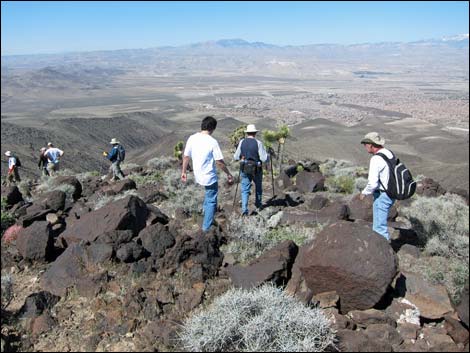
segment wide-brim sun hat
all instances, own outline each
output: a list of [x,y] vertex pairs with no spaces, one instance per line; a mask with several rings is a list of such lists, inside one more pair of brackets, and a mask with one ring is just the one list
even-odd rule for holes
[[254,124],[250,124],[248,125],[247,126],[247,127],[245,131],[247,133],[257,132],[260,130],[257,130]]
[[120,143],[116,138],[112,138],[112,141],[111,139],[110,144],[119,144]]
[[385,139],[382,137],[376,132],[371,132],[367,134],[366,134],[362,140],[361,139],[361,144],[373,144],[383,146],[385,143]]
[[5,154],[6,156],[10,157],[11,155],[11,151],[6,151]]

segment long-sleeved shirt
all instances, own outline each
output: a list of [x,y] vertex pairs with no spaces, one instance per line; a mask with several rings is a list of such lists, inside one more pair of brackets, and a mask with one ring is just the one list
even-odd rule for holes
[[115,144],[110,151],[107,156],[107,160],[108,159],[112,162],[116,161],[118,156],[118,151],[119,145],[117,144]]
[[[260,161],[264,163],[265,162],[268,160],[268,155],[262,142],[256,139],[258,146],[258,153]],[[236,160],[240,160],[241,152],[241,147],[244,140],[245,139],[242,139],[239,144],[235,153],[233,157],[235,161]]]
[[[383,187],[379,184],[379,179],[383,186],[387,187],[389,178],[389,168],[386,161],[380,156],[376,155],[371,157],[370,162],[368,178],[368,183],[364,189],[361,194],[368,195],[372,194],[378,187],[381,191],[385,191]],[[388,157],[388,158],[392,158],[393,156],[392,152],[387,149],[383,148],[378,151],[378,152],[382,153]]]
[[16,166],[16,158],[14,156],[10,156],[12,157],[9,157],[8,161],[9,167],[9,171],[12,171]]

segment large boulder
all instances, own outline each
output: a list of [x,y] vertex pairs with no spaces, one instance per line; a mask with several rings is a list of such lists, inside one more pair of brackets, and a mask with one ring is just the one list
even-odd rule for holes
[[51,229],[47,222],[43,221],[33,223],[30,227],[25,228],[21,228],[18,234],[16,245],[19,252],[25,259],[45,261],[45,260],[49,259],[53,252],[54,247],[53,242],[53,238],[51,233]]
[[247,266],[241,266],[237,265],[229,268],[227,270],[232,281],[235,286],[247,289],[258,286],[266,282],[272,282],[280,286],[285,285],[290,278],[292,267],[298,252],[298,247],[292,240],[286,240],[264,253],[258,258],[253,261]]
[[428,319],[435,320],[444,318],[445,316],[454,312],[449,296],[445,287],[442,285],[433,284],[424,279],[423,276],[417,273],[407,272],[402,271],[401,275],[397,280],[396,289],[399,294],[404,295],[405,299],[415,305],[419,310],[421,317]]
[[397,272],[397,260],[392,248],[386,240],[371,229],[369,225],[344,221],[340,221],[326,228],[318,234],[314,240],[301,248],[295,263],[293,277],[289,283],[287,290],[294,295],[305,293],[316,295],[323,292],[336,291],[340,297],[340,306],[341,312],[347,312],[353,310],[365,310],[373,307],[383,297]]
[[301,171],[296,177],[296,185],[299,192],[306,193],[320,191],[324,190],[324,186],[325,178],[320,172],[316,172],[312,173],[311,172]]
[[460,298],[458,305],[456,307],[460,320],[465,323],[466,326],[469,327],[469,282],[467,278],[467,282],[461,295]]
[[80,198],[82,194],[82,186],[78,179],[76,177],[72,176],[57,176],[59,177],[55,177],[54,176],[52,184],[54,188],[55,187],[62,185],[68,185],[72,187],[73,188],[72,195],[73,200],[76,200]]
[[79,242],[80,240],[93,241],[102,234],[116,230],[132,230],[133,234],[137,235],[139,231],[145,227],[148,214],[148,210],[145,203],[136,196],[131,195],[113,202],[95,211],[83,214],[80,219],[73,221],[60,236],[62,243],[65,245]]
[[[373,222],[373,204],[374,200],[372,196],[367,197],[360,201],[360,194],[356,194],[351,200],[348,205],[349,209],[349,216],[351,220],[358,220],[356,219],[364,220],[369,222]],[[388,220],[394,220],[398,215],[397,209],[395,204],[390,208],[388,216]]]
[[88,297],[93,297],[101,291],[107,281],[107,273],[98,271],[95,261],[96,261],[94,250],[88,245],[81,243],[79,244],[73,244],[66,249],[52,264],[44,274],[41,280],[41,287],[53,294],[61,297],[65,296],[70,288],[75,287],[80,295]]
[[1,190],[1,197],[6,199],[6,201],[7,205],[12,206],[24,200],[21,193],[16,185],[13,186],[3,187],[2,185]]
[[175,243],[175,237],[171,232],[168,227],[160,223],[156,223],[147,227],[140,232],[139,235],[142,245],[147,251],[157,258],[161,258],[165,253],[166,249],[171,248]]

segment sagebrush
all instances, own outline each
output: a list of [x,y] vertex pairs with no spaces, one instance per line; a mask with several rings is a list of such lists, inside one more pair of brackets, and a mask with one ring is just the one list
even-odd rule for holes
[[278,288],[271,285],[266,285],[250,290],[232,289],[217,299],[208,307],[197,312],[184,323],[180,337],[183,347],[190,351],[215,352],[231,352],[235,351],[250,352],[321,352],[334,345],[335,333],[330,326],[330,323],[320,309],[307,307]]

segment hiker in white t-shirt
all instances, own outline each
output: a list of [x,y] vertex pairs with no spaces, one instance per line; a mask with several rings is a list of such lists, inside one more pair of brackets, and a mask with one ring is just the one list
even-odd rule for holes
[[223,160],[223,156],[217,141],[211,136],[217,125],[217,120],[209,116],[204,118],[201,124],[201,131],[190,136],[187,141],[184,153],[181,178],[183,182],[187,182],[187,168],[189,164],[189,160],[192,159],[192,163],[195,179],[197,183],[205,187],[205,197],[203,206],[204,216],[202,231],[207,232],[212,224],[217,207],[218,181],[216,169],[216,164],[220,168],[227,174],[229,183],[233,183],[233,176],[227,168]]
[[50,141],[47,146],[48,146],[48,148],[44,153],[44,154],[47,158],[48,159],[47,170],[51,176],[55,175],[56,173],[59,169],[60,157],[64,156],[64,151],[61,150],[53,146],[53,145]]

